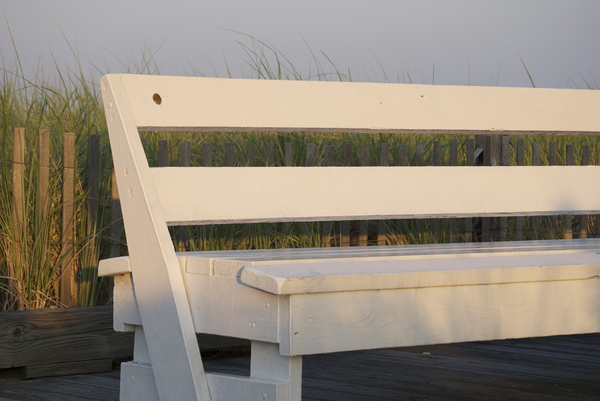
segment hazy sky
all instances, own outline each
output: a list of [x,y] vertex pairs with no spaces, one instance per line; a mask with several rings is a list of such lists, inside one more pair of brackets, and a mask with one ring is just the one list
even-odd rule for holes
[[279,50],[304,77],[317,71],[317,62],[327,72],[351,73],[354,80],[452,84],[531,86],[524,64],[538,87],[585,87],[588,83],[600,88],[600,0],[320,0],[289,1],[281,0],[162,1],[150,0],[0,0],[0,65],[9,70],[15,70],[15,45],[22,63],[28,71],[41,68],[47,75],[55,63],[61,66],[75,66],[71,47],[86,73],[93,65],[103,72],[128,72],[150,57],[163,75],[191,75],[253,77],[251,51],[260,51],[249,35]]

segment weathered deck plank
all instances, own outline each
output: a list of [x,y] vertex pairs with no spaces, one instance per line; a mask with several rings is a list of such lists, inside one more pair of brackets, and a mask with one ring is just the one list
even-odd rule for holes
[[[508,399],[531,400],[596,400],[600,391],[600,334],[581,335],[412,347],[307,356],[304,358],[303,401],[371,401],[408,400],[504,400]],[[26,380],[0,377],[0,401],[58,400],[75,401],[91,400],[98,401],[119,400],[119,371],[109,373]],[[207,370],[216,370],[226,373],[248,374],[249,360],[246,352],[207,355],[204,359]]]

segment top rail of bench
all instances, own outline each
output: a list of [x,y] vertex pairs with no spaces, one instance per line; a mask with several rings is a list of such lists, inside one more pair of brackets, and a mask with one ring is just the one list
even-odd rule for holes
[[485,87],[363,83],[279,81],[131,75],[108,75],[102,78],[103,91],[110,87],[115,101],[122,111],[126,103],[136,126],[141,130],[204,131],[261,131],[298,132],[302,131],[339,132],[463,133],[482,132],[509,134],[513,133],[600,134],[600,90]]

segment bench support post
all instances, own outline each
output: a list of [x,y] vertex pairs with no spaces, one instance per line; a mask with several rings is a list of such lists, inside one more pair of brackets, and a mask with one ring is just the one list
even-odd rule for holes
[[279,394],[280,400],[301,401],[302,377],[302,357],[298,356],[292,357],[280,355],[278,344],[255,341],[251,342],[251,378],[278,380],[288,384],[282,388],[282,394]]

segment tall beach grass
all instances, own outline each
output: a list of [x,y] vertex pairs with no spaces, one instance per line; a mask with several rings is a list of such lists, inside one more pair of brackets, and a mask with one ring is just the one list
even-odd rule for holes
[[[81,290],[75,305],[86,306],[109,302],[107,285],[97,277],[98,259],[108,257],[115,238],[110,238],[111,156],[97,78],[103,71],[96,66],[85,67],[74,53],[74,68],[66,69],[55,63],[51,69],[39,67],[36,73],[26,76],[22,65],[4,66],[0,71],[0,288],[0,311],[32,309],[62,305],[59,296],[60,267],[65,258],[73,258],[80,276]],[[237,165],[250,164],[248,148],[254,149],[254,164],[267,165],[266,143],[274,143],[275,165],[286,165],[286,148],[291,144],[293,165],[304,165],[306,143],[316,144],[315,165],[324,165],[327,146],[333,146],[336,152],[335,158],[341,161],[344,144],[351,143],[354,150],[351,165],[360,164],[358,150],[363,144],[371,147],[371,164],[378,165],[377,145],[388,142],[390,149],[397,149],[401,144],[407,146],[410,164],[414,164],[414,150],[419,142],[425,143],[426,158],[430,158],[432,145],[437,140],[447,143],[445,136],[405,135],[376,135],[273,133],[228,134],[220,133],[166,133],[146,132],[141,135],[146,141],[150,164],[155,165],[159,139],[169,139],[171,165],[179,164],[181,141],[192,142],[192,164],[202,164],[202,142],[213,142],[213,165],[223,165],[226,143],[235,143]],[[326,235],[318,223],[304,224],[223,225],[185,229],[193,239],[189,244],[190,250],[322,246]],[[242,34],[239,44],[245,53],[243,77],[259,79],[330,80],[353,81],[353,73],[347,69],[341,69],[324,53],[310,52],[312,59],[308,71],[299,71],[285,55],[271,44]],[[76,142],[74,243],[65,248],[61,241],[62,215],[62,200],[63,135],[66,131],[75,133]],[[88,202],[88,140],[91,135],[99,135],[101,152],[98,203]],[[22,194],[23,204],[15,204],[13,189],[13,134],[16,127],[25,128]],[[40,192],[40,130],[50,130],[49,192],[46,199]],[[154,52],[148,47],[137,57],[122,63],[122,72],[159,74]],[[441,229],[434,239],[431,232],[423,232],[415,223],[409,222],[402,227],[407,232],[404,241],[414,243],[448,240]],[[598,148],[598,141],[595,137],[553,138],[563,148],[567,142]],[[376,61],[369,80],[390,81],[389,77]],[[395,74],[396,81],[409,83],[414,81],[407,71],[401,70]],[[525,137],[526,144],[539,140],[544,148],[548,146],[548,137]],[[15,209],[23,215],[22,224],[15,222]],[[461,155],[465,154],[466,136],[459,144]],[[593,81],[588,84],[589,89],[598,89],[598,83]],[[397,222],[387,222],[391,229],[396,229]],[[598,163],[597,154],[592,154],[592,163]],[[192,75],[204,75],[192,68]]]

